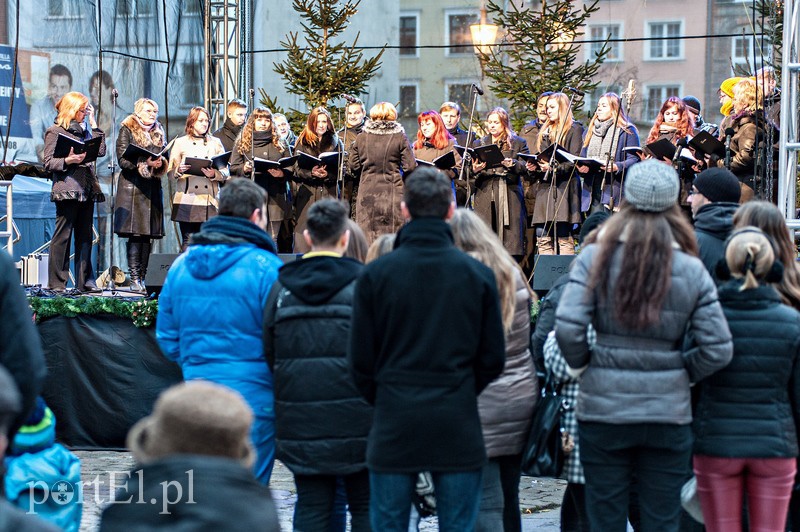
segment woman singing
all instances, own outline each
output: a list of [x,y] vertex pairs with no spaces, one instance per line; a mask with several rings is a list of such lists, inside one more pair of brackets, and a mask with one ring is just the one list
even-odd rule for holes
[[[534,180],[540,181],[536,191],[535,208],[533,222],[536,229],[538,254],[556,254],[553,238],[554,232],[558,243],[558,254],[574,254],[574,241],[571,233],[573,225],[581,223],[580,204],[581,200],[580,183],[574,164],[567,162],[557,163],[555,157],[550,161],[539,160],[537,164],[527,162],[526,166]],[[572,155],[579,155],[583,141],[583,129],[580,123],[575,122],[570,107],[570,99],[563,93],[552,93],[548,98],[546,106],[547,120],[541,127],[538,138],[537,151],[541,153],[556,142]]]
[[[624,152],[625,147],[639,146],[639,138],[637,129],[629,120],[621,105],[621,100],[617,94],[610,92],[602,95],[598,101],[596,112],[588,126],[581,156],[598,159],[611,164],[594,169],[581,165],[576,167],[583,176],[583,193],[581,211],[596,210],[611,203],[613,194],[613,205],[620,206],[622,179],[626,169],[640,160],[632,151]],[[607,188],[600,190],[604,181]]]
[[[306,227],[308,209],[318,200],[328,197],[335,199],[339,197],[341,183],[337,183],[338,173],[338,164],[335,169],[320,165],[315,166],[310,171],[295,164],[295,175],[298,185],[294,200],[294,209],[296,220],[294,231],[294,253],[304,253],[310,250],[302,235]],[[295,153],[301,152],[317,157],[321,154],[327,152],[342,152],[342,147],[338,137],[335,132],[330,114],[324,107],[317,107],[309,114],[305,127],[298,136],[295,145]]]
[[[448,131],[439,113],[433,110],[429,110],[418,115],[419,130],[413,148],[415,158],[422,161],[432,162],[439,157],[453,151],[455,143],[455,139]],[[458,168],[454,167],[443,171],[453,182],[454,193],[457,186],[466,193],[466,182],[463,183],[463,187],[456,182],[458,175]]]
[[185,161],[186,157],[202,158],[209,159],[222,153],[224,149],[220,140],[209,134],[210,118],[208,112],[202,107],[196,106],[191,109],[187,118],[185,129],[185,136],[176,139],[171,151],[169,166],[169,176],[176,180],[176,191],[173,197],[172,214],[171,220],[179,222],[182,239],[182,251],[186,250],[191,235],[199,231],[201,224],[217,214],[217,198],[219,190],[219,182],[224,181],[226,176],[214,167],[200,169],[204,175],[193,175],[185,173],[191,168]]
[[147,271],[152,239],[164,237],[163,207],[161,177],[167,169],[167,158],[142,156],[132,159],[125,158],[124,153],[131,143],[154,153],[160,153],[165,146],[166,136],[158,120],[158,106],[155,101],[143,97],[134,103],[134,112],[122,121],[116,147],[121,170],[115,202],[114,221],[114,231],[119,237],[127,238],[127,256],[132,290],[139,291],[144,289],[143,283]]
[[357,136],[351,147],[348,161],[351,173],[360,177],[356,206],[355,220],[362,228],[370,243],[382,234],[397,232],[403,224],[403,219],[400,209],[404,179],[416,166],[413,151],[402,126],[397,121],[397,111],[391,103],[381,102],[370,108],[370,117],[366,122],[362,133]]
[[495,144],[499,147],[505,158],[499,166],[488,169],[486,163],[474,159],[472,165],[474,188],[474,210],[480,217],[500,238],[506,250],[517,260],[521,260],[524,250],[523,241],[527,217],[524,213],[523,200],[522,178],[526,173],[524,163],[516,158],[519,153],[529,153],[525,140],[515,134],[511,129],[509,115],[505,109],[496,106],[488,115],[486,122],[487,136],[476,141],[475,145]]
[[[105,201],[92,163],[84,164],[85,153],[75,154],[72,148],[66,158],[53,157],[59,134],[77,140],[86,141],[94,137],[105,137],[104,132],[97,127],[93,109],[86,96],[78,92],[68,92],[56,104],[57,115],[55,121],[45,132],[44,161],[45,170],[49,172],[53,181],[51,199],[56,205],[56,224],[50,247],[50,259],[48,269],[48,283],[51,290],[64,292],[68,280],[70,257],[70,239],[74,237],[75,251],[75,288],[82,291],[96,289],[91,261],[92,231],[94,203]],[[104,139],[98,155],[103,156],[106,150]],[[90,128],[85,127],[87,121]]]
[[[272,111],[265,107],[257,107],[250,116],[237,138],[230,160],[230,171],[232,176],[242,176],[249,177],[253,171],[253,157],[267,160],[276,161],[289,155],[288,150],[280,141],[279,135],[275,131],[272,121]],[[268,192],[268,231],[274,242],[278,243],[278,234],[283,221],[291,218],[291,208],[287,195],[287,173],[280,169],[269,169],[264,173],[256,171],[253,175],[255,182]],[[292,252],[285,249],[280,252]]]
[[[668,139],[672,144],[676,145],[693,133],[693,126],[691,122],[684,102],[679,98],[674,96],[667,99],[662,106],[646,140],[646,145],[662,139]],[[675,165],[681,182],[680,204],[686,207],[695,172],[690,163],[679,157]],[[671,164],[673,161],[661,161]]]

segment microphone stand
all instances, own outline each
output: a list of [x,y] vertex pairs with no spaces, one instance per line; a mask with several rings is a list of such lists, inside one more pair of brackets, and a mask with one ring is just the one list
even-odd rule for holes
[[[466,144],[458,179],[460,181],[464,179],[464,169],[466,164],[471,164],[471,158],[466,150],[470,148],[471,141],[471,137],[473,130],[474,113],[477,101],[478,92],[477,87],[473,84],[471,88],[472,93],[470,115],[465,143]],[[467,178],[467,198],[465,207],[468,207],[470,202],[471,192],[469,181]]]
[[337,199],[341,200],[343,195],[344,177],[344,169],[346,149],[347,134],[348,130],[347,110],[350,103],[346,101],[344,121],[343,138],[341,144],[341,157],[339,163],[337,182]]
[[[112,292],[116,290],[114,275],[114,222],[115,217],[114,214],[115,209],[113,204],[116,202],[115,187],[117,163],[116,158],[116,141],[115,143],[117,122],[116,123],[118,93],[116,89],[112,89],[112,123],[111,127],[112,141],[111,158],[108,167],[111,171],[110,193],[112,200],[112,204],[110,207],[110,231],[109,244],[110,248],[109,273],[109,278],[108,287]],[[98,78],[99,85],[102,86],[102,80]]]
[[[252,168],[250,174],[251,181],[255,180],[254,142],[255,124],[254,120],[252,125],[251,140],[251,160]],[[254,90],[250,88],[249,93],[251,113],[254,109]]]

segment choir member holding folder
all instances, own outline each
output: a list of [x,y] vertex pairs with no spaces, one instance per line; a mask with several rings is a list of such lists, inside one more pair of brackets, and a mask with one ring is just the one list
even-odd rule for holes
[[[71,249],[70,242],[74,237],[75,249],[75,288],[82,291],[96,289],[91,261],[92,231],[94,203],[106,200],[101,192],[93,163],[100,156],[104,156],[106,149],[103,131],[98,128],[88,97],[78,92],[68,92],[56,104],[57,115],[54,124],[47,129],[44,136],[44,166],[53,181],[51,196],[56,208],[56,224],[50,247],[50,255],[48,276],[49,288],[56,291],[64,291],[68,278]],[[57,146],[69,145],[67,152],[56,155]],[[80,147],[95,144],[92,154]]]
[[221,164],[222,169],[215,167],[212,158],[223,154],[224,148],[220,140],[209,133],[210,115],[206,109],[196,105],[190,111],[187,117],[185,128],[185,135],[176,139],[172,147],[168,170],[170,178],[175,179],[175,192],[172,199],[172,208],[171,219],[179,224],[182,240],[182,251],[186,250],[191,234],[198,232],[202,223],[217,214],[219,185],[229,175],[226,166]]
[[[294,253],[304,253],[311,250],[303,237],[303,232],[306,228],[308,210],[316,201],[326,198],[340,198],[343,183],[338,181],[342,144],[335,132],[330,114],[324,107],[317,107],[308,115],[306,124],[295,142],[295,154],[299,157],[293,172],[298,184],[294,199],[295,224],[294,229]],[[327,154],[328,165],[323,160],[317,161],[304,155],[309,155],[316,158]]]
[[[581,155],[589,160],[589,164],[582,164],[581,160],[576,161],[577,168],[583,177],[583,190],[581,212],[601,210],[603,206],[612,204],[616,207],[620,206],[622,181],[624,173],[631,165],[639,161],[638,156],[631,150],[624,151],[624,148],[638,146],[639,138],[637,129],[629,120],[621,105],[621,100],[617,94],[610,92],[602,95],[598,101],[596,112],[588,125]],[[591,164],[598,160],[602,164]]]
[[487,135],[475,142],[479,146],[496,146],[502,154],[502,160],[492,156],[492,152],[487,150],[485,156],[476,148],[472,164],[474,187],[474,210],[500,237],[506,250],[519,261],[524,253],[524,245],[523,241],[527,219],[524,209],[522,178],[526,176],[525,163],[517,159],[517,154],[528,154],[528,146],[524,139],[516,135],[511,129],[509,115],[505,109],[497,107],[488,113],[486,124]]
[[536,190],[535,210],[533,217],[533,224],[536,229],[538,254],[552,255],[557,253],[553,238],[554,232],[558,245],[558,254],[574,254],[574,242],[571,232],[574,225],[581,222],[580,205],[581,201],[580,182],[574,163],[564,158],[558,153],[558,149],[575,156],[579,155],[583,144],[583,126],[575,121],[569,104],[571,100],[564,93],[556,92],[548,97],[546,108],[547,119],[540,129],[536,151],[541,155],[536,163],[528,162],[526,166],[532,178],[540,182]]
[[267,231],[276,243],[280,227],[284,220],[291,218],[291,208],[287,192],[289,171],[263,163],[259,165],[259,160],[276,162],[291,155],[286,147],[282,144],[273,124],[271,110],[265,107],[257,107],[253,112],[240,132],[231,155],[230,164],[230,172],[232,176],[241,176],[250,178],[267,191],[268,196],[267,209]]
[[134,113],[123,120],[117,140],[116,149],[121,170],[115,202],[114,219],[114,232],[121,237],[127,238],[127,256],[132,290],[141,292],[148,265],[152,239],[164,237],[163,207],[161,177],[167,169],[166,135],[158,120],[158,104],[154,101],[143,97],[134,103]]
[[[685,210],[689,208],[688,200],[695,174],[693,167],[698,162],[686,147],[694,130],[684,103],[680,98],[674,96],[667,99],[662,106],[650,131],[646,143],[645,154],[674,166],[681,180],[680,204]],[[658,148],[656,142],[666,140],[677,148],[670,153],[666,153]]]
[[419,165],[431,165],[442,171],[452,180],[454,193],[456,188],[463,189],[466,194],[466,179],[458,183],[459,175],[457,165],[460,158],[456,158],[454,148],[456,140],[448,131],[441,116],[434,109],[418,114],[419,131],[413,145],[414,155]]

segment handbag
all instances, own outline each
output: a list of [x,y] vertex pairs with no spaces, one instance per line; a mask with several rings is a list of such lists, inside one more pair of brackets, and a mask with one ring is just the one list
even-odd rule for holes
[[531,426],[527,441],[523,451],[521,470],[524,475],[539,477],[557,477],[561,474],[564,463],[564,451],[562,447],[561,428],[561,417],[565,408],[561,395],[561,384],[555,382],[552,372],[548,371],[547,376],[534,412]]

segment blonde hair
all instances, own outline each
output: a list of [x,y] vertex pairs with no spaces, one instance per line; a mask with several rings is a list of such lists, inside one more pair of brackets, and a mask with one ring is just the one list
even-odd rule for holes
[[134,104],[134,114],[138,116],[138,115],[144,108],[144,106],[148,104],[153,106],[157,110],[159,109],[158,104],[154,100],[146,98],[139,98]]
[[78,112],[87,105],[89,101],[88,97],[79,92],[72,91],[65,94],[55,105],[57,112],[55,123],[64,129],[68,129],[70,122],[75,119]]
[[359,225],[350,218],[347,218],[346,223],[346,227],[350,232],[350,236],[347,249],[344,254],[344,256],[357,260],[362,263],[365,263],[368,255],[368,243],[365,234]]
[[[490,268],[494,273],[499,294],[502,319],[505,334],[510,331],[514,317],[516,302],[517,280],[521,274],[521,270],[516,262],[504,247],[499,238],[479,216],[472,211],[459,207],[449,221],[456,246]],[[529,295],[533,295],[528,286]]]
[[396,237],[396,233],[388,233],[379,236],[369,247],[366,256],[365,263],[367,264],[389,253],[393,250],[394,244]]
[[388,102],[379,102],[370,109],[369,115],[371,120],[380,120],[393,121],[397,119],[397,111],[394,105]]
[[763,91],[759,88],[754,79],[746,78],[738,82],[733,88],[733,103],[734,113],[740,113],[745,111],[752,112],[763,108]]
[[730,238],[725,250],[725,259],[732,276],[737,279],[744,278],[740,291],[759,287],[759,280],[763,280],[770,271],[775,261],[775,253],[771,243],[766,235],[758,228],[751,226],[746,226],[735,231]]
[[[541,127],[537,141],[537,151],[541,151],[542,138],[548,134],[552,144],[562,144],[564,139],[569,132],[573,124],[574,120],[570,105],[570,98],[565,94],[561,92],[556,92],[549,95],[547,99],[549,104],[549,100],[556,100],[558,104],[558,117],[556,121],[552,121],[548,118],[546,123]],[[560,138],[555,137],[560,133]]]

